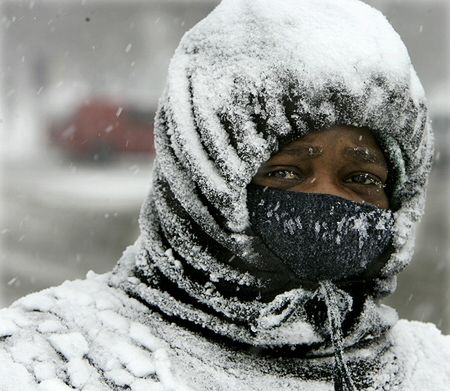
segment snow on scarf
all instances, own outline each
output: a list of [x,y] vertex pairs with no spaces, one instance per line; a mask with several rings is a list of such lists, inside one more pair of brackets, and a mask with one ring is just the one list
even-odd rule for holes
[[[396,321],[395,311],[377,304],[377,299],[395,289],[395,275],[407,265],[412,256],[415,224],[422,214],[426,181],[432,158],[432,137],[423,90],[401,39],[379,12],[357,0],[224,0],[213,12],[184,36],[170,64],[166,88],[160,102],[155,129],[157,157],[155,161],[152,190],[143,206],[140,219],[140,251],[133,263],[119,262],[112,283],[173,320],[208,335],[222,337],[241,345],[273,349],[285,347],[303,349],[309,356],[336,354],[335,387],[354,388],[343,358],[343,349],[370,342],[382,344],[384,332]],[[311,132],[338,125],[347,125],[371,128],[390,164],[392,188],[391,204],[395,210],[394,252],[378,278],[362,297],[357,298],[326,281],[313,291],[300,287],[280,294],[268,302],[254,293],[264,289],[264,282],[250,271],[261,268],[261,261],[254,252],[255,238],[248,234],[248,213],[246,205],[246,188],[259,167],[285,143]],[[312,303],[318,308],[325,302],[325,321],[313,321],[305,308]],[[341,325],[358,299],[360,311],[343,333]]]

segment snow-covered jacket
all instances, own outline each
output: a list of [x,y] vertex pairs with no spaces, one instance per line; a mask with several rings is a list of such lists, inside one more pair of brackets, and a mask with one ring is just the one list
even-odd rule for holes
[[[156,157],[153,175],[153,186],[140,214],[141,238],[128,250],[111,274],[65,285],[26,297],[0,314],[0,391],[37,386],[44,390],[71,389],[89,390],[118,389],[278,390],[449,390],[450,380],[450,342],[434,326],[397,320],[396,312],[378,301],[395,289],[396,274],[410,262],[414,243],[414,228],[422,213],[426,184],[432,161],[433,139],[423,90],[402,41],[382,15],[358,0],[224,0],[212,13],[184,36],[170,64],[166,87],[159,106],[155,124]],[[247,187],[260,166],[283,145],[310,132],[339,125],[370,128],[383,151],[389,166],[389,198],[395,221],[391,255],[377,277],[356,287],[344,287],[335,281],[323,281],[315,288],[300,286],[270,296],[280,265],[268,262],[257,250],[260,238],[253,234],[248,220]]]
[[[86,280],[66,282],[60,286],[24,297],[7,309],[0,311],[0,391],[60,391],[81,390],[85,391],[124,390],[136,391],[229,390],[282,390],[333,391],[333,357],[319,357],[303,358],[260,355],[250,349],[243,349],[214,341],[175,322],[168,321],[142,303],[109,284],[110,274],[100,276],[91,273]],[[389,348],[371,349],[363,346],[347,351],[349,359],[355,359],[352,367],[358,390],[444,391],[450,388],[450,337],[443,337],[434,325],[400,320],[385,336]],[[128,248],[128,256],[136,249]]]

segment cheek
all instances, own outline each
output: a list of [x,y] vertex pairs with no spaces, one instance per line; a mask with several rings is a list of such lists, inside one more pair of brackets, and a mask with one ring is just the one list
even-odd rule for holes
[[366,198],[365,196],[365,201],[375,205],[380,208],[387,209],[389,208],[389,200],[386,193],[384,189],[378,189],[374,190],[368,191]]
[[251,183],[258,185],[262,185],[263,186],[267,184],[267,178],[261,175],[255,175],[257,176],[253,177]]

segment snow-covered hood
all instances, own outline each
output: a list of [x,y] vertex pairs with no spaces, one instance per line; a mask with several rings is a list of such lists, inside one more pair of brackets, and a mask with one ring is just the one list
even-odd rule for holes
[[[141,235],[139,242],[140,251],[133,260],[123,260],[116,270],[116,275],[123,275],[122,287],[172,319],[196,325],[204,330],[242,343],[267,346],[319,344],[330,337],[325,330],[316,330],[302,310],[306,301],[329,293],[325,284],[318,292],[308,292],[302,288],[279,295],[270,304],[250,295],[263,284],[249,271],[258,267],[254,262],[246,201],[246,188],[259,167],[284,143],[313,131],[337,125],[348,125],[371,128],[390,163],[393,185],[391,204],[396,208],[395,249],[370,294],[361,306],[362,314],[347,334],[344,345],[349,346],[365,338],[380,336],[396,319],[386,307],[376,305],[376,298],[393,290],[396,274],[411,260],[414,238],[414,226],[422,214],[426,181],[432,158],[432,138],[423,89],[412,66],[405,46],[382,14],[361,2],[354,0],[224,0],[210,15],[185,34],[170,64],[166,87],[160,103],[155,126],[156,156],[152,190],[143,206],[140,219]],[[352,307],[351,298],[336,290],[332,299],[342,304],[341,317]]]
[[[211,230],[219,229],[233,242],[240,242],[242,233],[248,225],[245,188],[261,164],[277,151],[280,143],[316,130],[337,125],[365,126],[373,129],[395,173],[393,203],[400,206],[397,216],[396,252],[384,270],[386,275],[399,271],[408,263],[412,255],[413,227],[423,211],[425,181],[431,165],[432,139],[423,89],[413,68],[405,46],[382,14],[361,2],[353,0],[313,0],[253,1],[225,0],[211,14],[185,35],[171,62],[166,89],[161,101],[156,132],[157,154],[156,185],[159,175],[163,177],[185,209],[197,203],[200,208],[197,213],[209,218],[214,217],[218,227],[208,224]],[[190,189],[194,189],[204,198],[198,201]],[[182,171],[182,178],[174,179],[175,171]],[[180,182],[189,183],[187,193]],[[173,167],[174,161],[181,167]]]

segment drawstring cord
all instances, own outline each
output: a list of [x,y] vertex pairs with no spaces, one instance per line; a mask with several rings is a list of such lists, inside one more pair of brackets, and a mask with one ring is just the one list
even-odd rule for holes
[[[336,287],[331,281],[321,281],[315,294],[317,299],[324,302],[327,309],[327,333],[330,337],[334,351],[334,391],[357,391],[352,379],[350,371],[344,359],[344,347],[342,327],[342,318],[345,313],[351,309],[352,304],[352,300],[350,296]],[[304,299],[304,290],[299,288],[283,294],[278,297],[271,303],[261,310],[254,326],[256,330],[270,330],[278,327],[295,314],[296,310]]]
[[334,350],[335,363],[334,384],[334,390],[337,391],[358,391],[357,390],[352,380],[351,375],[343,356],[343,338],[341,324],[341,312],[339,308],[339,304],[335,285],[328,281],[320,282],[320,290],[325,300],[327,309],[328,327]]

